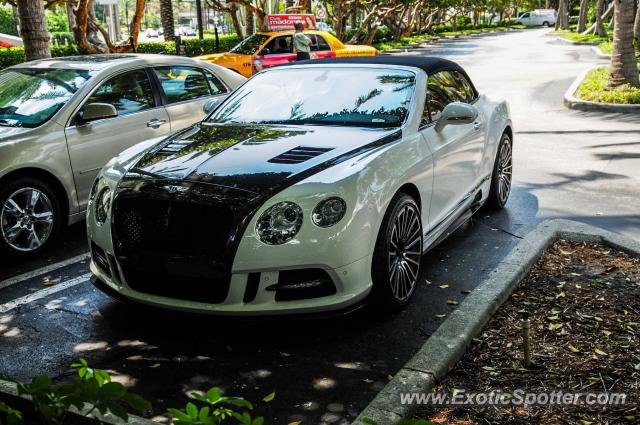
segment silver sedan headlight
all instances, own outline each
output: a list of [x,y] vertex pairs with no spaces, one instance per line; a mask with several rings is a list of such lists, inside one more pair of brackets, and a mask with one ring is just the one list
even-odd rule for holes
[[337,223],[344,217],[346,210],[346,203],[342,198],[336,197],[331,197],[319,202],[312,212],[312,220],[314,224],[320,227],[330,227]]
[[272,245],[277,245],[282,244],[294,238],[302,225],[303,215],[302,209],[296,204],[292,202],[280,202],[267,209],[260,217],[256,224],[256,232],[262,242]]

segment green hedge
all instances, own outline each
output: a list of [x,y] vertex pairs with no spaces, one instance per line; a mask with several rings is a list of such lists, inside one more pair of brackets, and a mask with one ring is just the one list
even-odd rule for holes
[[[190,57],[214,53],[216,52],[215,45],[215,38],[207,38],[203,39],[185,39],[186,53]],[[8,48],[0,48],[0,69],[17,64],[21,63],[25,61],[24,49],[21,47]],[[141,53],[166,54],[171,55],[176,54],[175,42],[144,42],[139,44],[137,52]],[[64,41],[60,42],[60,46],[52,45],[52,56],[55,57],[67,56],[80,54],[76,44],[63,45]],[[239,42],[239,38],[235,35],[224,35],[219,37],[219,46],[221,52],[228,51]],[[62,40],[70,33],[52,33],[52,39],[55,34],[58,40]]]
[[[6,68],[6,67],[25,62],[24,47],[14,47],[12,48],[0,48],[0,68]],[[57,57],[77,55],[80,53],[76,45],[72,45],[66,46],[62,45],[63,46],[51,46],[52,57]]]

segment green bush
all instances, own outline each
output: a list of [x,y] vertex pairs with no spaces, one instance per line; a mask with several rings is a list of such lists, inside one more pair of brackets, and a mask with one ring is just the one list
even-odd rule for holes
[[8,7],[0,7],[0,33],[8,34],[17,36],[17,28],[15,20],[13,15],[12,8]]
[[[2,69],[14,65],[25,62],[26,59],[23,47],[15,47],[11,48],[0,48],[0,69]],[[70,45],[66,46],[64,45],[57,46],[53,45],[51,48],[52,57],[58,57],[78,55],[79,51],[76,45]]]
[[138,44],[138,48],[137,52],[140,53],[163,54],[167,54],[172,55],[176,54],[176,47],[174,42],[144,42]]

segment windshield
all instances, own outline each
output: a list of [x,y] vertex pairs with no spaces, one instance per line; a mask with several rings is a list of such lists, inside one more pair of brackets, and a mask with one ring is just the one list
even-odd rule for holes
[[10,69],[0,73],[0,126],[25,127],[32,128],[37,127],[51,118],[91,77],[90,71],[69,69]]
[[266,41],[269,37],[265,35],[259,34],[255,34],[248,37],[241,42],[230,50],[231,53],[234,53],[250,55],[254,54]]
[[255,76],[239,89],[209,118],[209,122],[224,123],[280,124],[308,124],[374,127],[398,127],[404,122],[408,114],[415,83],[415,75],[407,71],[391,69],[353,68],[314,68],[273,69]]

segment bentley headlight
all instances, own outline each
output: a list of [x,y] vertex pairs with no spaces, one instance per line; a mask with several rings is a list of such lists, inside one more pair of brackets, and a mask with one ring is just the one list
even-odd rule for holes
[[97,193],[97,190],[100,184],[101,178],[102,177],[97,177],[99,178],[96,178],[93,184],[91,189],[89,198],[89,202],[91,202],[94,200]]
[[344,217],[346,210],[346,204],[344,200],[338,197],[331,197],[319,202],[312,212],[312,220],[314,224],[320,227],[330,227],[337,223]]
[[296,204],[292,202],[280,202],[267,209],[260,217],[256,225],[256,231],[261,241],[267,244],[274,245],[282,244],[294,238],[302,225],[303,215],[302,209]]
[[105,223],[107,219],[111,204],[111,191],[107,186],[100,191],[95,200],[95,218],[98,225],[101,225]]

